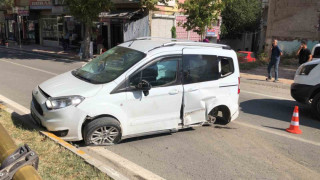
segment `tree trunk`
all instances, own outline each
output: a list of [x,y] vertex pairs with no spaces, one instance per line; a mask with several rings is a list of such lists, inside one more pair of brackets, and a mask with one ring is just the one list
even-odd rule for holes
[[83,51],[82,49],[83,55],[83,59],[89,59],[90,57],[90,47],[91,31],[91,25],[90,23],[86,23],[85,26],[85,35],[83,43],[84,43],[83,46]]

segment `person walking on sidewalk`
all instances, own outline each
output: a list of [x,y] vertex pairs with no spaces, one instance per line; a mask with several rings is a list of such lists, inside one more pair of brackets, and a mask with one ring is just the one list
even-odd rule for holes
[[280,49],[278,45],[278,42],[275,38],[272,43],[271,56],[271,58],[268,67],[268,76],[266,80],[269,81],[272,79],[271,70],[274,65],[275,76],[275,78],[274,82],[278,82],[278,71],[280,60],[280,56],[283,54],[281,49]]
[[305,41],[302,41],[299,49],[296,55],[299,57],[299,63],[300,65],[304,63],[312,60],[312,57],[311,52],[307,47],[307,45]]

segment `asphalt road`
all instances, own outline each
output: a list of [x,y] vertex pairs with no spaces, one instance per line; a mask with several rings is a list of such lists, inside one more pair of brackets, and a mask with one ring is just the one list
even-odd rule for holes
[[[288,86],[279,84],[276,88],[273,83],[262,82],[248,79],[241,79],[240,115],[237,120],[227,125],[217,124],[212,126],[200,127],[177,132],[179,133],[148,136],[125,140],[118,145],[100,148],[105,148],[167,179],[320,179],[320,121],[313,118],[309,109],[300,105],[300,127],[304,134],[294,135],[286,132],[285,128],[289,126],[294,106],[298,104],[291,99]],[[0,94],[28,108],[31,100],[31,92],[34,87],[44,81],[58,74],[80,67],[84,63],[58,59],[15,51],[9,51],[5,49],[0,49]]]

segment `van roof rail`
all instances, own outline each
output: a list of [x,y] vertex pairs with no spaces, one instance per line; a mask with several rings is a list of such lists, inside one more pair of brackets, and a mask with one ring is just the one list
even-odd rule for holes
[[185,41],[180,41],[178,42],[173,42],[165,43],[160,46],[155,47],[149,50],[148,52],[149,52],[156,49],[163,47],[173,46],[177,45],[190,46],[196,46],[207,47],[220,48],[228,50],[231,50],[231,47],[227,45],[212,43],[195,42],[189,41],[191,42]]
[[195,46],[210,47],[220,48],[227,49],[231,49],[230,46],[221,44],[214,43],[210,43],[196,42],[171,42],[163,44],[164,47],[167,46],[181,45],[188,46]]

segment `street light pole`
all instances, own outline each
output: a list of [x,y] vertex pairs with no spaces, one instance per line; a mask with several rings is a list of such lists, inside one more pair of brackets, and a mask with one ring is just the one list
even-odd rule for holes
[[[14,153],[17,148],[18,148],[7,132],[4,127],[0,124],[0,163],[1,163],[9,156],[13,153]],[[27,165],[22,167],[15,173],[14,177],[13,175],[13,180],[41,180],[41,178],[33,166],[29,165]],[[1,180],[1,176],[0,178]]]

